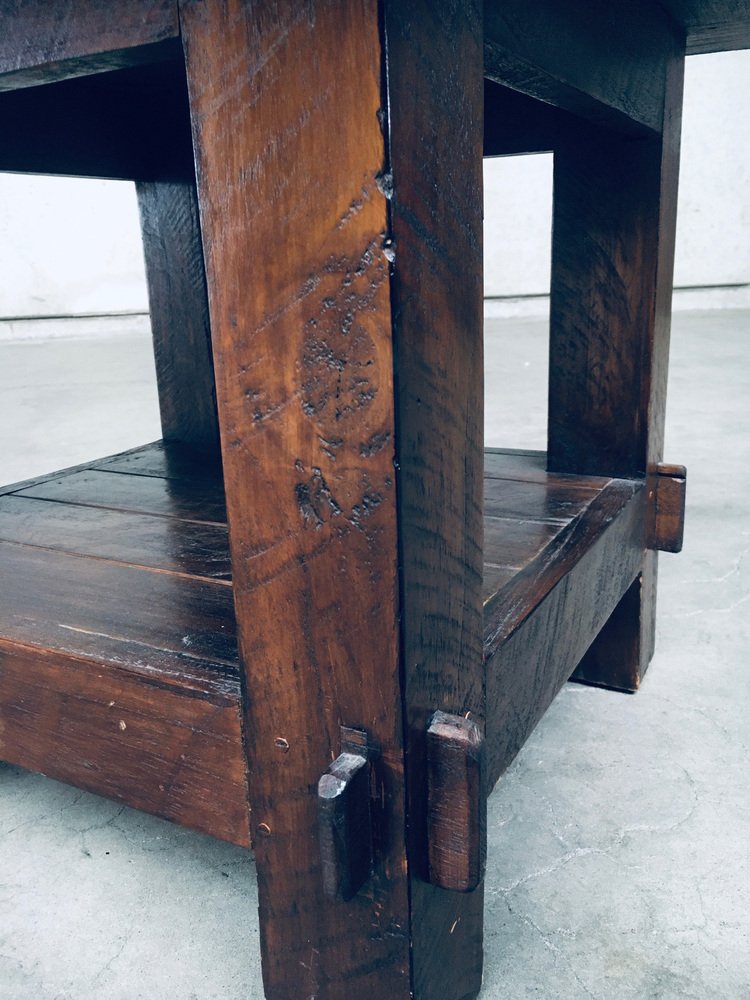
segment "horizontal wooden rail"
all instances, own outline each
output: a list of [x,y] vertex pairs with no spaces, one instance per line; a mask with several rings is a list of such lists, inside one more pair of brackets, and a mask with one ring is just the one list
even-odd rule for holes
[[641,567],[645,545],[645,487],[636,481],[613,480],[569,527],[485,606],[484,642],[487,667],[487,715],[488,791],[509,765],[637,575]]

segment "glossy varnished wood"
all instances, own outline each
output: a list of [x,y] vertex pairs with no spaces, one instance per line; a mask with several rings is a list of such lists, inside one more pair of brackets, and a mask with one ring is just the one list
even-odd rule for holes
[[[0,668],[0,757],[236,843],[249,844],[244,761],[241,744],[238,660],[226,525],[209,521],[201,511],[201,500],[220,511],[224,505],[221,479],[199,481],[201,496],[190,505],[192,521],[170,515],[168,504],[157,514],[147,512],[155,504],[136,500],[139,487],[166,487],[160,479],[80,469],[52,478],[43,500],[26,495],[22,483],[0,498]],[[124,510],[88,505],[84,482],[96,493],[100,486],[89,474],[117,484]],[[55,488],[73,477],[80,502],[54,499]],[[186,479],[171,482],[184,498],[190,491]]]
[[91,463],[90,468],[104,471],[125,473],[169,480],[187,480],[193,483],[208,481],[209,484],[223,481],[220,457],[212,452],[200,451],[173,440],[166,444],[161,441],[156,442]]
[[50,549],[195,577],[229,582],[231,576],[226,525],[180,520],[164,524],[161,519],[127,511],[111,510],[11,495],[0,499],[0,539]]
[[645,491],[642,484],[615,480],[602,490],[583,514],[564,527],[553,542],[546,547],[485,604],[484,635],[488,692],[488,775],[490,788],[512,760],[605,623],[639,571],[645,543]]
[[[81,671],[86,661],[117,677],[135,692],[141,687],[153,698],[152,719],[174,724],[172,704],[158,705],[162,690],[200,699],[218,699],[235,710],[233,738],[240,739],[236,721],[240,700],[226,527],[210,520],[223,510],[222,484],[215,465],[203,462],[201,454],[179,445],[158,443],[76,469],[29,484],[15,484],[0,500],[0,551],[3,567],[0,633],[8,648],[15,642],[22,650],[25,664],[37,654],[48,671],[60,656],[65,664],[48,682],[61,698],[67,670]],[[574,553],[581,554],[597,536],[599,500],[609,480],[550,475],[543,471],[543,455],[493,452],[486,455],[485,504],[505,516],[486,518],[499,566],[484,560],[485,646],[490,655],[499,647],[497,607],[505,609],[503,641],[561,579],[572,562],[560,559],[575,537]],[[134,792],[118,785],[104,764],[89,776],[86,787],[130,801]],[[60,752],[57,775],[79,781],[74,763]],[[226,837],[219,805],[215,825],[204,814],[202,828]],[[23,756],[28,765],[50,770],[42,761],[50,743],[36,755]],[[161,808],[138,793],[131,802],[158,812]],[[238,811],[238,785],[225,795]],[[522,508],[525,497],[536,520],[526,517]],[[165,741],[162,768],[167,766],[169,743]],[[155,755],[150,766],[155,775],[160,766]],[[68,723],[71,734],[82,722]]]
[[104,469],[90,468],[56,478],[51,478],[16,492],[16,496],[30,497],[58,503],[66,503],[124,511],[132,511],[215,525],[226,525],[226,507],[221,482],[184,479],[164,479],[152,476],[133,477]]

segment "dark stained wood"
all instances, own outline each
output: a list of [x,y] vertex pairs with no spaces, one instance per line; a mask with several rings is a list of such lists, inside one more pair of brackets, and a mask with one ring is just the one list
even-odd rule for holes
[[525,484],[540,483],[548,487],[556,486],[598,490],[607,485],[611,477],[574,474],[547,469],[547,452],[510,449],[487,448],[484,452],[484,475],[485,483],[490,479],[517,480]]
[[31,497],[43,500],[119,510],[146,513],[209,524],[226,524],[226,508],[220,480],[196,481],[125,475],[96,469],[87,469],[42,482],[17,492],[16,496]]
[[[0,759],[10,762],[243,846],[250,845],[245,786],[245,762],[241,746],[237,679],[228,692],[225,683],[212,680],[210,664],[203,666],[203,683],[164,679],[156,668],[147,675],[134,672],[113,660],[92,659],[67,651],[24,644],[0,637]],[[149,654],[141,646],[141,656]]]
[[[272,831],[258,846],[268,996],[370,994],[404,995],[409,989],[407,938],[383,932],[408,920],[398,788],[402,789],[397,645],[391,299],[397,316],[398,388],[401,550],[404,555],[404,625],[409,757],[423,783],[426,720],[440,706],[482,711],[481,624],[481,164],[481,43],[479,14],[430,5],[406,12],[394,5],[385,11],[389,108],[401,110],[386,122],[389,160],[376,113],[383,108],[378,12],[374,3],[315,7],[315,43],[309,18],[281,5],[272,21],[239,5],[185,4],[183,22],[193,113],[229,515],[239,624],[250,689],[262,675],[267,696],[262,711],[250,705],[251,796],[257,818]],[[391,805],[380,821],[372,892],[335,911],[323,905],[316,859],[307,856],[315,810],[307,790],[334,743],[339,721],[354,723],[373,715]],[[463,997],[480,986],[481,893],[448,899],[412,878],[414,991],[425,995],[439,982],[446,997]],[[289,626],[272,646],[251,624],[283,607]],[[280,734],[291,746],[281,777],[271,746]],[[477,151],[470,169],[450,167],[456,146]],[[238,87],[233,75],[248,51],[268,53],[249,61],[252,70]],[[426,867],[426,839],[415,837],[409,863]],[[309,971],[309,942],[335,939]],[[299,81],[299,54],[314,44],[316,56]],[[272,705],[284,703],[285,732],[280,733]],[[281,153],[269,136],[283,136],[283,180],[276,164]],[[418,170],[413,154],[415,141],[423,151]],[[212,42],[225,40],[220,60]],[[244,485],[255,479],[252,503]],[[250,253],[249,236],[264,252]]]
[[483,599],[485,604],[525,567],[532,566],[534,573],[540,566],[539,557],[544,554],[544,559],[554,563],[572,521],[587,515],[593,502],[613,481],[604,477],[579,477],[546,472],[544,453],[509,450],[487,449],[485,453],[484,507]]
[[485,561],[483,567],[483,597],[485,602],[492,597],[518,572],[518,567],[492,563]]
[[663,78],[671,52],[682,43],[680,30],[660,5],[644,0],[632,0],[626,4],[591,3],[586,0],[536,0],[532,5],[523,0],[486,0],[485,5],[485,75],[495,81],[585,118],[635,135],[648,130],[660,133],[663,121]]
[[485,544],[484,549],[485,559],[492,564],[521,568],[559,534],[561,522],[536,521],[514,518],[504,518],[486,517],[484,521]]
[[602,134],[596,142],[571,142],[556,153],[550,326],[549,467],[553,471],[620,476],[646,473],[652,426],[650,388],[664,367],[657,356],[668,351],[669,321],[657,325],[655,310],[662,141],[658,140],[622,140]]
[[184,70],[178,47],[164,54],[170,57],[157,64],[110,72],[0,94],[0,131],[4,137],[0,149],[0,169],[8,171],[103,177],[133,180],[160,180],[190,183],[193,177],[192,152]]
[[661,0],[661,5],[671,12],[687,35],[687,55],[746,48],[750,48],[750,7],[746,0]]
[[[684,60],[677,45],[669,54],[662,98],[665,109],[663,134],[634,142],[602,131],[598,136],[572,134],[556,151],[555,164],[550,336],[549,468],[559,472],[653,477],[662,457],[670,322],[683,68]],[[656,558],[644,553],[640,612],[631,620],[632,641],[622,644],[622,620],[612,632],[604,627],[596,641],[605,648],[590,655],[585,677],[593,679],[592,663],[609,664],[617,687],[638,688],[654,646]],[[629,667],[615,666],[618,656],[629,659]],[[626,686],[621,679],[626,668],[631,676]],[[606,673],[597,680],[606,685]]]
[[49,0],[5,0],[0,11],[0,90],[34,86],[82,75],[144,63],[161,58],[165,47],[179,37],[176,0],[70,0],[54,3]]
[[[265,991],[268,998],[409,997],[409,917],[404,840],[402,725],[397,622],[398,595],[390,300],[384,141],[378,114],[384,107],[379,16],[377,3],[279,3],[272,7],[211,0],[180,5],[193,120],[239,634],[248,693],[262,689],[263,698],[248,697],[246,732],[259,885]],[[376,813],[373,875],[366,891],[334,904],[324,895],[318,841],[316,782],[338,751],[340,724],[365,727],[383,751],[373,769],[373,798],[388,803]]]
[[428,815],[427,820],[430,881],[435,885],[451,891],[465,892],[475,890],[483,878],[486,859],[486,791],[484,777],[484,737],[482,731],[470,719],[438,711],[431,718],[427,733]]
[[[0,167],[128,177],[140,180],[168,436],[197,442],[205,451],[159,445],[6,490],[0,509],[0,756],[243,844],[250,838],[243,777],[249,764],[268,999],[469,1000],[480,989],[482,954],[482,737],[492,781],[505,769],[572,670],[586,682],[635,689],[653,649],[657,540],[675,544],[678,516],[669,486],[660,504],[663,423],[684,45],[741,44],[748,20],[745,0],[638,0],[612,5],[575,0],[487,0],[484,52],[480,3],[445,0],[281,0],[269,4],[236,0],[9,0],[0,11],[0,88],[27,88],[0,95]],[[481,179],[483,68],[490,78],[484,147],[495,154],[553,147],[556,154],[549,457],[492,455],[487,458],[485,573],[482,581]],[[234,594],[226,579],[224,505],[217,459],[190,140],[187,133],[182,45],[187,63],[234,573]],[[357,836],[336,843],[337,822],[363,827],[369,810],[373,845],[352,865]],[[324,802],[323,859],[318,844],[318,780],[336,757]],[[342,728],[367,730],[368,762],[342,738]]]
[[355,753],[345,749],[329,766],[318,782],[318,813],[323,887],[325,894],[333,899],[350,900],[360,891],[369,877],[372,859],[372,827],[370,801],[370,770],[366,753]]
[[389,118],[390,231],[395,257],[391,290],[397,391],[398,514],[401,574],[401,627],[405,709],[412,952],[414,996],[459,1000],[477,993],[481,985],[483,886],[471,893],[449,893],[427,882],[426,731],[434,710],[470,716],[483,733],[485,694],[481,641],[483,429],[482,146],[483,111],[481,3],[442,0],[388,1],[384,4]]
[[659,463],[656,467],[654,477],[649,481],[650,495],[650,513],[648,529],[648,542],[649,548],[675,553],[680,552],[683,544],[686,492],[686,470],[684,466]]
[[568,480],[564,481],[549,476],[546,482],[530,483],[519,480],[484,478],[484,516],[519,518],[531,520],[552,522],[568,520],[583,510],[601,487],[582,486]]
[[530,564],[485,606],[484,644],[487,667],[488,704],[487,748],[489,789],[507,768],[618,603],[642,565],[644,543],[645,489],[637,483],[614,482],[594,500],[583,518],[574,521],[568,531],[561,534],[559,545],[541,554],[536,564]]
[[8,496],[0,499],[0,540],[20,543],[206,579],[230,581],[229,548],[226,526],[174,520],[166,524],[164,518],[32,499],[27,497]]
[[664,135],[636,141],[619,138],[603,130],[595,137],[572,134],[555,156],[550,338],[550,406],[548,463],[551,471],[614,475],[644,475],[649,467],[661,461],[670,321],[683,61],[677,54],[672,55],[662,98],[668,110]]
[[0,634],[10,640],[120,663],[147,674],[154,670],[178,677],[183,671],[189,675],[193,660],[221,664],[229,677],[236,673],[237,653],[231,589],[219,582],[195,579],[13,543],[0,541],[3,575],[0,584]]
[[644,633],[653,630],[635,627],[633,622],[640,623],[642,606],[648,604],[643,595],[644,575],[639,573],[617,605],[594,642],[586,652],[577,667],[572,679],[578,682],[630,693],[637,690],[642,677],[636,666],[644,659],[652,657],[653,649],[643,650]]
[[[6,703],[15,714],[21,666],[12,670],[4,664],[33,664],[33,684],[47,693],[26,697],[28,726],[6,730],[5,758],[203,830],[245,842],[221,825],[244,808],[244,789],[232,779],[217,807],[217,822],[211,823],[209,805],[192,803],[193,791],[180,791],[176,806],[155,795],[158,775],[171,773],[169,727],[185,725],[172,706],[186,697],[235,707],[218,717],[237,726],[240,701],[230,590],[219,591],[173,575],[174,568],[184,574],[198,572],[189,557],[217,529],[166,517],[132,514],[15,496],[0,501],[0,539],[14,538],[17,544],[0,546],[4,570],[0,622],[0,637],[8,657],[18,648],[20,658],[3,661],[9,685]],[[548,475],[550,497],[579,492],[589,502],[566,519],[552,518],[546,523],[556,534],[528,552],[525,569],[485,566],[484,592],[492,597],[485,610],[485,646],[489,661],[552,593],[579,556],[586,555],[606,527],[642,488],[630,483],[611,483],[597,491]],[[79,746],[86,733],[87,712],[82,692],[80,713],[66,711],[61,700],[72,683],[69,670],[84,684],[86,663],[91,674],[101,680],[105,693],[115,683],[128,689],[128,699],[116,701],[150,717],[135,730],[128,722],[128,759],[113,769],[103,748],[100,767],[92,766],[100,751],[92,749],[81,765]],[[488,465],[497,473],[503,466],[516,478],[485,480],[497,503],[503,503],[502,488],[508,490],[509,504],[517,503],[524,456],[488,454]],[[67,743],[57,747],[55,762],[45,760],[53,737],[35,749],[28,747],[36,718],[42,727],[58,725],[64,711]],[[509,553],[529,527],[520,511],[513,517],[492,520],[508,529]],[[187,459],[190,453],[176,445],[143,448],[146,463],[157,458],[165,467],[172,452]],[[208,767],[214,751],[200,747],[214,730],[209,728],[195,739],[193,768]],[[109,715],[102,713],[92,747],[110,739]],[[95,463],[137,465],[138,451]],[[525,458],[530,480],[539,477],[538,458],[533,455]],[[131,565],[149,560],[160,573],[148,573]],[[364,753],[363,746],[341,742],[344,753]],[[557,642],[553,628],[538,647]],[[70,550],[79,557],[48,551],[39,546]],[[285,756],[285,737],[280,737],[275,749]],[[95,554],[101,561],[92,567],[84,554]],[[212,555],[221,553],[218,535],[211,548]],[[536,494],[543,486],[534,481],[527,486]],[[152,775],[147,783],[141,778],[143,767]],[[158,744],[163,735],[164,748],[159,757]],[[622,605],[632,598],[632,587]]]
[[[241,746],[239,669],[226,526],[5,494],[0,503],[0,758],[245,846],[249,844],[244,753]],[[98,472],[101,478],[129,487],[168,485],[161,480]],[[209,502],[222,503],[221,481],[213,479]],[[170,485],[186,498],[191,485],[182,479]],[[80,484],[88,469],[66,470]],[[201,502],[193,502],[192,510],[200,518]],[[206,480],[200,480],[198,490],[207,491]],[[128,460],[133,452],[112,459]]]
[[[539,604],[596,542],[604,530],[627,508],[632,518],[633,498],[643,492],[643,484],[628,480],[612,480],[591,502],[583,514],[558,527],[555,534],[546,545],[539,545],[534,553],[515,573],[511,581],[484,603],[484,653],[489,658],[534,611]],[[624,572],[617,568],[611,569],[611,575],[619,581],[613,585],[623,593],[633,576],[626,562]],[[589,641],[596,635],[598,629],[590,634]]]
[[484,126],[483,157],[549,152],[553,150],[563,114],[556,108],[489,79],[484,80]]
[[97,469],[103,471],[168,479],[188,480],[194,483],[205,481],[223,484],[220,456],[210,452],[201,451],[171,440],[167,445],[161,440],[100,460],[87,464],[86,468]]
[[195,187],[193,182],[174,183],[141,181],[136,183],[149,293],[149,300],[163,438],[167,441],[180,441],[218,455],[219,440],[204,263]]

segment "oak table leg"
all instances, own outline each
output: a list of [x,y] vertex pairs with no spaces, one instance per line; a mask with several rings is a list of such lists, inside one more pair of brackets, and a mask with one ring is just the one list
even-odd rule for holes
[[[481,981],[482,887],[461,894],[430,885],[426,836],[427,730],[436,711],[468,719],[480,747],[485,703],[481,637],[482,342],[481,221],[482,64],[481,5],[446,2],[231,2],[185,0],[181,6],[206,262],[238,626],[244,677],[252,825],[258,870],[265,990],[271,1000],[367,998],[460,1000],[477,994]],[[348,788],[356,776],[342,755],[341,728],[365,730],[371,774],[372,875],[348,901],[324,893],[318,834],[317,791],[324,771]],[[326,810],[326,824],[357,813],[348,830],[365,821],[366,809]],[[486,798],[476,793],[459,796],[463,804]],[[480,816],[460,828],[481,831]]]
[[[645,476],[652,496],[662,456],[675,229],[683,58],[676,49],[666,69],[663,128],[636,138],[588,127],[563,139],[556,150],[550,338],[549,467],[552,471],[632,477]],[[646,551],[638,579],[624,596],[573,677],[582,681],[635,691],[653,653],[657,561],[655,552]]]

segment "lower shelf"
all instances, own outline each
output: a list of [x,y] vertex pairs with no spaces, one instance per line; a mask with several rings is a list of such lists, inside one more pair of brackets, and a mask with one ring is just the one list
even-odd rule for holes
[[[245,770],[240,731],[240,683],[221,470],[183,448],[159,443],[0,491],[0,758],[244,846],[249,840]],[[504,770],[637,573],[642,547],[641,486],[635,482],[547,474],[541,453],[487,451],[485,465],[485,647],[488,681],[488,738],[492,779]]]
[[250,844],[245,769],[240,732],[239,671],[221,471],[179,448],[154,445],[0,492],[0,742],[0,758],[239,844]]

